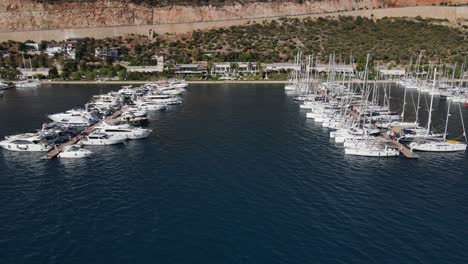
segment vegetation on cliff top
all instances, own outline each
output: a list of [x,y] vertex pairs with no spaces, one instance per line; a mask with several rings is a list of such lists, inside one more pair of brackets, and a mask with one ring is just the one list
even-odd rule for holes
[[[163,55],[169,64],[207,61],[208,65],[212,62],[226,61],[271,62],[291,62],[299,47],[307,54],[315,54],[325,63],[332,52],[342,61],[348,63],[351,57],[359,64],[363,64],[368,52],[376,64],[403,65],[422,54],[423,63],[465,63],[468,55],[468,32],[466,27],[454,28],[440,25],[441,21],[422,19],[383,18],[377,21],[360,17],[341,17],[337,19],[289,19],[285,18],[261,23],[202,31],[198,30],[190,34],[177,35],[173,34],[156,34],[150,39],[146,36],[129,35],[122,37],[100,39],[84,38],[76,48],[76,60],[69,60],[63,54],[50,57],[43,53],[37,54],[23,53],[26,49],[25,43],[7,42],[0,44],[0,50],[7,49],[11,51],[11,57],[0,58],[0,68],[16,69],[22,62],[22,58],[31,58],[32,67],[52,67],[57,66],[63,68],[62,77],[68,77],[77,72],[76,76],[88,75],[92,77],[98,75],[115,76],[122,68],[122,61],[134,65],[156,65],[155,54]],[[94,56],[94,48],[99,47],[114,47],[120,49],[120,55],[117,61],[99,59]]]

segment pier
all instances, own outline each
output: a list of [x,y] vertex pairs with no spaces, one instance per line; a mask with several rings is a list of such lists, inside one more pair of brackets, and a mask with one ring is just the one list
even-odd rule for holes
[[88,134],[92,132],[96,127],[100,125],[104,122],[112,123],[116,121],[115,119],[119,117],[123,112],[125,110],[125,106],[123,108],[104,118],[98,122],[90,126],[79,134],[68,141],[53,148],[48,151],[46,155],[46,159],[51,159],[55,157],[60,153],[61,153],[66,146],[69,146],[78,143],[81,139],[83,134]]
[[390,141],[399,149],[400,153],[404,155],[406,158],[411,159],[416,159],[419,157],[405,145],[399,142],[395,139],[393,139],[386,133],[382,133],[381,135],[386,139]]

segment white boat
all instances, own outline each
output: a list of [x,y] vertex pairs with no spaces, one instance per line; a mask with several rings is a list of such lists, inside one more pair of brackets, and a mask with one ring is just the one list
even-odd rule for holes
[[399,156],[399,153],[400,154],[398,149],[390,148],[389,147],[385,145],[385,147],[375,146],[371,146],[367,147],[362,145],[356,148],[345,148],[345,154],[350,155],[362,156],[373,157],[392,157]]
[[102,124],[96,127],[97,131],[108,135],[112,138],[123,139],[123,140],[130,139],[140,139],[148,137],[152,130],[142,128],[134,127],[128,124],[112,125],[105,123]]
[[4,148],[4,149],[13,151],[32,152],[48,151],[51,147],[45,139],[36,133],[26,133],[22,134],[6,137],[6,139],[0,142],[0,147]]
[[94,153],[89,150],[87,150],[80,147],[82,146],[76,145],[71,145],[63,148],[62,152],[58,154],[58,158],[83,158],[91,156]]
[[111,145],[123,143],[126,139],[124,138],[116,137],[112,137],[107,134],[103,133],[92,133],[86,136],[85,137],[85,138],[80,141],[83,145]]
[[153,102],[135,101],[137,102],[135,102],[138,108],[145,111],[154,111],[163,110],[167,109],[167,106],[164,104]]
[[54,121],[55,122],[60,123],[65,125],[76,126],[88,126],[93,124],[97,122],[99,119],[96,115],[92,113],[85,110],[77,109],[73,109],[62,113],[60,113],[48,115],[48,118]]
[[36,79],[28,79],[26,80],[17,81],[15,84],[15,86],[18,88],[35,88],[40,86],[42,84]]
[[467,147],[467,144],[462,143],[458,141],[450,140],[446,140],[448,141],[440,141],[442,142],[433,141],[413,142],[409,144],[409,146],[413,152],[413,150],[417,151],[436,152],[446,152],[465,151]]

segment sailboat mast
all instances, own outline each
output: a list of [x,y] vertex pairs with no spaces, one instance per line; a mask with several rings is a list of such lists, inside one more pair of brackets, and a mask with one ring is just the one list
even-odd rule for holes
[[433,102],[434,94],[433,92],[435,88],[436,83],[437,69],[438,68],[434,68],[434,76],[433,85],[431,91],[431,99],[429,111],[429,114],[427,128],[427,134],[431,133],[430,132],[431,121],[433,108]]

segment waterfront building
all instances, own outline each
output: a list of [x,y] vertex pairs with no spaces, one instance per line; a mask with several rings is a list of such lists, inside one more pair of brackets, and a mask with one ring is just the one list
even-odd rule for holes
[[318,64],[312,69],[319,73],[327,73],[333,72],[343,74],[354,74],[355,70],[355,68],[353,64]]
[[268,72],[272,72],[289,71],[294,70],[299,71],[301,67],[300,65],[292,63],[267,63],[265,64],[264,65],[264,70]]
[[391,78],[397,78],[406,76],[406,69],[404,68],[397,67],[395,68],[379,67],[377,68],[379,73],[382,77]]
[[232,73],[239,74],[239,73],[246,74],[255,74],[259,72],[257,62],[214,62],[211,68],[211,74],[228,75]]
[[163,65],[158,65],[160,64],[153,66],[127,66],[126,68],[127,72],[140,72],[144,73],[155,72],[163,72],[164,68]]
[[207,66],[206,66],[202,64],[176,64],[173,69],[175,74],[183,75],[200,74],[207,74],[208,72]]

